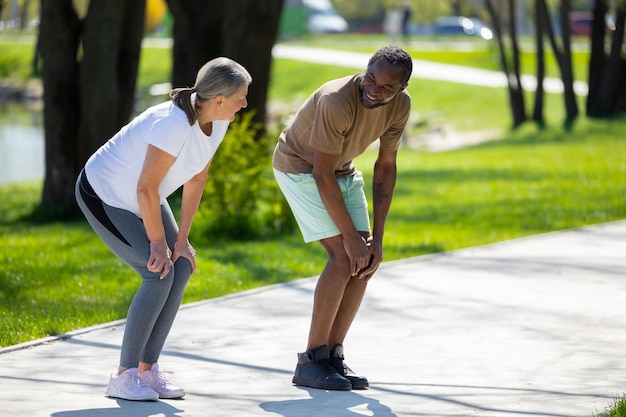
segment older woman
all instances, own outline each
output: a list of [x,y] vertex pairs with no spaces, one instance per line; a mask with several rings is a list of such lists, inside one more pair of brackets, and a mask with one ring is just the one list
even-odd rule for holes
[[[170,383],[159,369],[157,362],[178,310],[190,275],[194,273],[196,252],[188,240],[189,232],[203,193],[210,163],[236,112],[247,106],[246,96],[251,77],[246,68],[227,58],[217,58],[207,63],[199,70],[194,87],[175,89],[170,92],[171,100],[147,109],[125,126],[90,157],[77,181],[76,192],[77,202],[93,229],[110,249],[141,276],[142,282],[129,308],[117,372],[111,375],[105,392],[107,396],[129,400],[157,400],[161,398],[177,398],[185,395],[185,390]],[[180,225],[176,222],[166,198],[183,186]]]

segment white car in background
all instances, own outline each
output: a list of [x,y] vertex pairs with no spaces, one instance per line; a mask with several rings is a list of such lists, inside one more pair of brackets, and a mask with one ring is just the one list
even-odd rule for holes
[[433,25],[433,33],[436,35],[464,35],[480,37],[487,40],[493,39],[493,31],[478,19],[461,16],[449,16],[436,19]]
[[309,32],[314,34],[325,33],[342,33],[348,31],[348,23],[343,17],[338,14],[329,0],[303,0],[303,4],[307,12],[307,27]]

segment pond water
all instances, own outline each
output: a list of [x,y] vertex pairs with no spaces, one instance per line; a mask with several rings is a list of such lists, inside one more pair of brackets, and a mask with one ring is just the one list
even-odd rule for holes
[[37,180],[43,180],[45,172],[45,145],[41,114],[37,112],[26,112],[22,109],[21,111],[14,111],[2,112],[0,119],[0,184]]

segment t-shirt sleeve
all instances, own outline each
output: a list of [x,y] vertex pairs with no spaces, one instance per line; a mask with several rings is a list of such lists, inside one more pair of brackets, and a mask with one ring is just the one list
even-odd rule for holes
[[340,106],[337,100],[330,96],[324,95],[318,101],[310,137],[309,145],[316,150],[332,154],[341,154],[343,149],[345,134],[349,125],[350,118],[345,109]]
[[148,133],[148,143],[174,156],[177,156],[185,143],[188,139],[189,125],[183,121],[171,117],[167,117],[156,121],[152,124]]

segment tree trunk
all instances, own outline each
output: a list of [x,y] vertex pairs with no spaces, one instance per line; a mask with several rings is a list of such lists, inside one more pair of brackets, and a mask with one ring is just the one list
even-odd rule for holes
[[591,37],[591,49],[589,65],[589,77],[588,84],[589,90],[587,98],[587,116],[602,116],[604,112],[602,105],[602,97],[601,92],[603,72],[605,60],[604,46],[605,44],[605,28],[604,17],[608,10],[607,0],[596,0],[594,3],[592,28]]
[[560,17],[562,32],[562,53],[559,53],[555,50],[560,68],[562,81],[564,86],[564,101],[566,112],[566,119],[565,123],[566,127],[570,126],[578,116],[578,106],[576,101],[576,97],[573,86],[574,78],[572,64],[570,37],[569,16],[570,8],[570,0],[562,0]]
[[[501,20],[494,5],[491,0],[484,0],[491,17],[500,53],[501,64],[504,72],[507,78],[510,106],[513,119],[513,127],[515,128],[519,126],[527,119],[525,109],[523,90],[520,79],[519,58],[519,50],[515,34],[515,25],[511,23],[512,40],[513,48],[513,59],[514,65],[512,70],[509,68],[506,50],[504,46],[504,34],[502,29]],[[509,0],[509,7],[511,8],[510,15],[514,18],[514,0]]]
[[624,25],[626,18],[626,0],[617,1],[616,25],[611,41],[610,52],[607,57],[605,42],[606,38],[604,17],[608,10],[608,0],[596,0],[594,4],[591,45],[591,54],[589,68],[589,93],[587,99],[587,115],[591,117],[609,117],[620,112],[626,111],[626,60],[620,55],[624,45]]
[[198,69],[209,60],[219,56],[226,56],[242,64],[252,74],[253,82],[249,88],[248,99],[249,105],[246,111],[254,111],[254,121],[265,126],[267,92],[270,76],[272,55],[271,54],[277,35],[278,25],[282,8],[282,0],[243,0],[226,2],[214,0],[168,0],[168,5],[174,18],[174,37],[172,86],[177,87],[193,86]]
[[194,85],[197,72],[201,66],[211,59],[222,55],[222,18],[224,2],[211,0],[167,0],[168,7],[174,19],[173,34],[174,43],[173,52],[172,88],[189,87]]
[[42,73],[44,89],[45,175],[41,204],[44,209],[52,214],[66,211],[75,205],[73,187],[79,167],[78,152],[78,129],[80,113],[78,83],[79,68],[76,60],[80,35],[80,22],[72,4],[72,0],[42,0],[38,44],[44,68]]
[[[276,40],[282,7],[282,0],[241,0],[226,2],[224,6],[223,46],[225,55],[242,64],[252,74],[253,82],[249,88],[248,100],[249,104],[249,110],[254,112],[253,121],[265,127],[267,95],[271,72],[272,50]],[[263,134],[264,128],[258,133]]]
[[[621,0],[618,4],[616,18],[615,31],[613,37],[613,41],[614,45],[619,45],[619,47],[615,48],[615,55],[619,56],[619,49],[624,50],[626,46],[625,28],[626,24],[626,0]],[[616,112],[626,113],[626,57],[622,53],[620,62],[615,64],[617,68],[616,70],[619,75],[618,85],[614,92],[617,96],[616,105]]]
[[92,153],[117,132],[129,119],[132,114],[144,21],[145,0],[121,1],[115,0],[91,0],[83,34],[83,55],[80,78],[81,103],[80,148],[80,156],[83,164]]
[[28,28],[28,11],[30,7],[30,4],[31,0],[22,0],[22,3],[19,11],[20,23],[20,29],[24,30]]
[[46,170],[41,204],[45,215],[52,217],[70,214],[77,211],[74,193],[74,186],[77,175],[89,156],[127,122],[132,112],[143,27],[145,0],[121,2],[117,0],[91,0],[86,18],[82,23],[76,13],[71,0],[42,0],[38,49],[43,62],[44,106],[44,125],[46,145]]
[[509,82],[512,88],[513,99],[512,104],[512,109],[514,117],[514,127],[517,127],[527,120],[525,108],[525,104],[523,87],[521,81],[521,76],[520,53],[519,45],[517,41],[517,27],[515,14],[516,6],[516,0],[509,0],[509,17],[510,23],[513,66],[513,74],[509,76]]
[[[620,110],[620,101],[624,105],[624,97],[622,96],[626,82],[626,75],[624,69],[626,62],[622,55],[624,35],[624,30],[626,11],[626,0],[622,0],[618,3],[615,28],[611,38],[611,46],[606,67],[604,71],[606,75],[603,77],[602,96],[604,100],[604,108],[606,112],[611,115],[618,113]],[[626,109],[622,106],[621,111]]]
[[544,127],[545,123],[543,111],[544,109],[544,91],[543,84],[545,76],[545,57],[543,39],[543,34],[547,25],[549,25],[549,21],[545,13],[545,0],[535,0],[535,14],[537,61],[537,86],[535,96],[534,108],[532,118],[540,127]]
[[573,87],[574,80],[571,57],[570,34],[568,17],[570,8],[569,4],[569,0],[563,0],[561,7],[560,18],[562,29],[561,40],[562,46],[559,48],[551,23],[552,20],[545,0],[540,0],[537,7],[541,7],[542,13],[546,20],[546,27],[549,41],[554,55],[558,64],[564,89],[564,101],[566,113],[565,127],[569,127],[574,121],[578,114],[578,108]]

